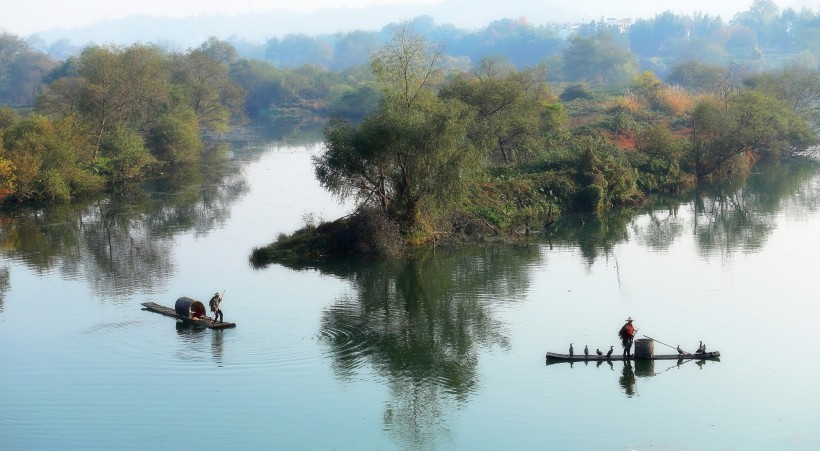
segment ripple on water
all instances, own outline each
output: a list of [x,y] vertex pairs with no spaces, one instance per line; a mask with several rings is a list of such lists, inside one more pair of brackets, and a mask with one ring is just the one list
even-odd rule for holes
[[128,320],[124,321],[111,323],[103,323],[92,326],[81,333],[85,335],[97,335],[106,333],[111,330],[115,329],[119,329],[131,327],[138,326],[145,322],[141,320]]
[[352,312],[347,304],[343,304],[331,307],[329,314],[325,316],[322,322],[322,327],[318,335],[319,341],[330,347],[324,353],[333,360],[335,369],[345,372],[350,372],[361,367],[366,364],[370,355],[376,352],[374,338],[368,336],[366,326],[359,324],[360,320],[356,314]]
[[95,324],[82,331],[80,335],[88,341],[86,357],[97,361],[102,371],[111,373],[136,372],[145,376],[158,375],[193,374],[207,377],[212,374],[241,373],[271,373],[280,377],[297,378],[316,371],[317,366],[326,364],[315,337],[299,335],[293,328],[291,334],[282,334],[289,329],[282,324],[267,323],[263,320],[249,327],[221,330],[198,327],[182,321],[160,321],[150,317]]

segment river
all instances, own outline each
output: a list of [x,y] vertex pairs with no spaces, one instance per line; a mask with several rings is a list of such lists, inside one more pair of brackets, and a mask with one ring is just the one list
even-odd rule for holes
[[[548,232],[518,243],[424,252],[402,261],[360,260],[293,267],[274,265],[255,270],[248,261],[251,250],[312,221],[337,218],[350,210],[316,185],[310,160],[321,148],[311,137],[268,136],[252,131],[234,136],[230,144],[217,149],[202,167],[166,175],[146,189],[51,209],[24,209],[0,214],[0,449],[817,449],[820,445],[820,363],[811,356],[820,342],[818,284],[820,245],[820,172],[814,164],[766,166],[746,181],[702,188],[683,199],[661,200],[638,213],[562,219]],[[545,365],[546,351],[565,352],[569,346],[619,350],[616,333],[628,316],[635,318],[638,334],[693,351],[700,340],[721,353],[720,361],[661,361],[632,368],[620,362]],[[224,320],[238,323],[234,330],[199,330],[140,308],[143,301],[171,305],[182,295],[204,300],[224,289]],[[656,341],[657,353],[675,352]]]

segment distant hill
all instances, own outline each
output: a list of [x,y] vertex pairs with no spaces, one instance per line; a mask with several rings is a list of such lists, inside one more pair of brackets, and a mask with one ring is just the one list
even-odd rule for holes
[[[50,29],[33,34],[49,45],[65,39],[77,46],[84,46],[89,43],[105,43],[128,44],[135,42],[173,43],[182,49],[197,45],[212,35],[223,40],[230,38],[249,41],[263,42],[270,38],[295,33],[314,35],[358,30],[375,31],[390,23],[399,22],[423,15],[432,16],[438,24],[452,24],[460,28],[478,29],[497,19],[524,19],[535,24],[548,24],[595,20],[613,15],[611,3],[598,0],[579,2],[567,2],[520,0],[507,0],[500,2],[478,2],[474,0],[446,0],[433,4],[397,5],[326,9],[311,13],[299,13],[280,10],[262,13],[230,15],[201,15],[184,18],[145,16],[131,16],[126,18],[100,21],[87,26],[71,29]],[[631,9],[622,4],[614,9],[622,12],[617,18],[634,13],[636,4],[658,4],[639,0],[631,2]],[[668,6],[663,2],[659,2],[658,13]],[[646,9],[646,16],[651,17],[656,11]],[[696,4],[703,0],[691,0]]]
[[[388,24],[424,15],[431,16],[438,24],[452,24],[460,28],[477,29],[499,19],[524,19],[536,25],[590,21],[605,18],[650,18],[668,9],[679,15],[699,12],[722,17],[724,21],[731,20],[737,12],[749,9],[753,1],[736,0],[716,2],[712,0],[688,0],[684,1],[628,0],[617,2],[610,0],[587,0],[572,2],[557,0],[506,0],[489,2],[474,0],[443,0],[432,4],[399,4],[358,8],[339,7],[305,14],[281,10],[266,12],[231,15],[203,14],[185,18],[138,16],[101,21],[80,28],[43,30],[34,34],[48,45],[65,40],[81,47],[89,43],[106,43],[129,44],[135,42],[173,43],[183,49],[197,45],[210,36],[226,39],[262,42],[270,38],[293,33],[312,35],[360,30],[376,31]],[[791,7],[797,10],[805,6],[816,8],[816,2],[809,0],[775,0],[779,8]]]

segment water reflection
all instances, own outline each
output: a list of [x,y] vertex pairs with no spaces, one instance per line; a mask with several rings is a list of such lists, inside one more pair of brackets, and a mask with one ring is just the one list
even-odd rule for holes
[[[445,436],[448,429],[446,418],[477,391],[480,384],[478,358],[481,350],[491,348],[509,349],[509,342],[504,325],[494,318],[493,305],[500,301],[514,301],[521,298],[530,283],[530,265],[541,257],[537,249],[489,247],[435,255],[423,255],[404,261],[378,262],[373,261],[319,266],[320,270],[349,280],[353,287],[352,293],[339,299],[322,314],[320,335],[329,348],[334,372],[339,379],[351,379],[365,366],[386,380],[390,395],[383,412],[385,427],[403,447],[424,448]],[[492,292],[493,300],[484,298]]]
[[220,367],[224,361],[223,330],[209,330],[205,327],[194,325],[185,321],[176,321],[176,332],[179,339],[180,347],[175,354],[180,360],[196,360],[201,358],[205,353],[210,352],[213,361]]
[[[715,249],[727,257],[733,250],[752,251],[760,249],[774,230],[777,214],[782,212],[804,215],[817,209],[818,196],[817,185],[817,163],[798,164],[790,162],[768,167],[751,177],[741,187],[731,186],[719,187],[695,197],[696,214],[694,224],[694,229],[701,254],[706,255]],[[792,205],[788,210],[784,210],[784,205]]]
[[659,197],[638,211],[619,210],[600,215],[569,215],[556,222],[544,237],[550,245],[558,244],[578,247],[589,265],[602,256],[610,256],[615,246],[634,237],[638,242],[653,250],[667,250],[678,237],[686,233],[694,234],[699,252],[704,256],[719,254],[727,258],[736,250],[751,252],[761,248],[773,231],[777,214],[805,217],[817,211],[820,204],[820,180],[817,176],[820,165],[815,160],[787,161],[771,166],[760,166],[760,171],[743,180],[737,180],[711,185],[701,186],[684,196],[672,197]]
[[221,366],[224,361],[224,355],[223,336],[224,330],[218,329],[220,330],[212,330],[210,334],[211,338],[211,352],[214,362]]
[[548,231],[546,238],[550,244],[577,246],[586,262],[590,265],[600,256],[610,254],[616,244],[627,241],[629,237],[627,227],[635,214],[624,209],[601,215],[586,214],[565,216],[554,223]]
[[2,313],[4,309],[4,299],[7,292],[10,286],[10,272],[8,266],[0,268],[0,313]]
[[172,253],[175,235],[191,230],[202,234],[227,221],[231,205],[247,191],[248,187],[237,167],[224,164],[226,148],[218,146],[213,148],[205,165],[168,172],[162,177],[147,184],[143,190],[121,190],[111,195],[88,201],[46,208],[22,208],[6,213],[0,232],[0,247],[4,256],[21,262],[41,275],[57,268],[64,277],[85,279],[100,298],[114,300],[136,292],[151,293],[164,288],[174,271]]
[[[703,369],[707,362],[720,362],[719,358],[700,359],[690,358],[682,358],[675,360],[636,360],[630,361],[594,360],[595,364],[595,368],[601,368],[605,363],[611,371],[616,371],[616,366],[620,366],[617,371],[618,381],[618,385],[627,397],[632,397],[639,396],[638,385],[638,379],[655,377],[674,369],[680,369],[681,366],[693,362],[698,366],[699,370]],[[574,369],[575,361],[547,360],[546,366],[569,364],[570,369]],[[583,361],[585,367],[589,367],[591,362],[588,359]],[[659,365],[662,369],[656,369]]]
[[632,363],[628,361],[624,361],[622,370],[618,381],[620,386],[622,387],[625,393],[629,397],[633,397],[636,393],[636,379],[635,372],[633,368]]

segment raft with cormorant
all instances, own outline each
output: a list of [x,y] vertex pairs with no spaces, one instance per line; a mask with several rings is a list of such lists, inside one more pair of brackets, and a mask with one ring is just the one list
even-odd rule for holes
[[712,352],[698,353],[670,354],[661,354],[637,357],[633,355],[629,357],[625,357],[622,355],[613,355],[609,357],[605,356],[576,354],[572,356],[565,354],[549,352],[546,353],[546,361],[558,363],[560,362],[609,361],[640,360],[704,360],[702,359],[712,360],[719,359],[721,353],[717,351]]

